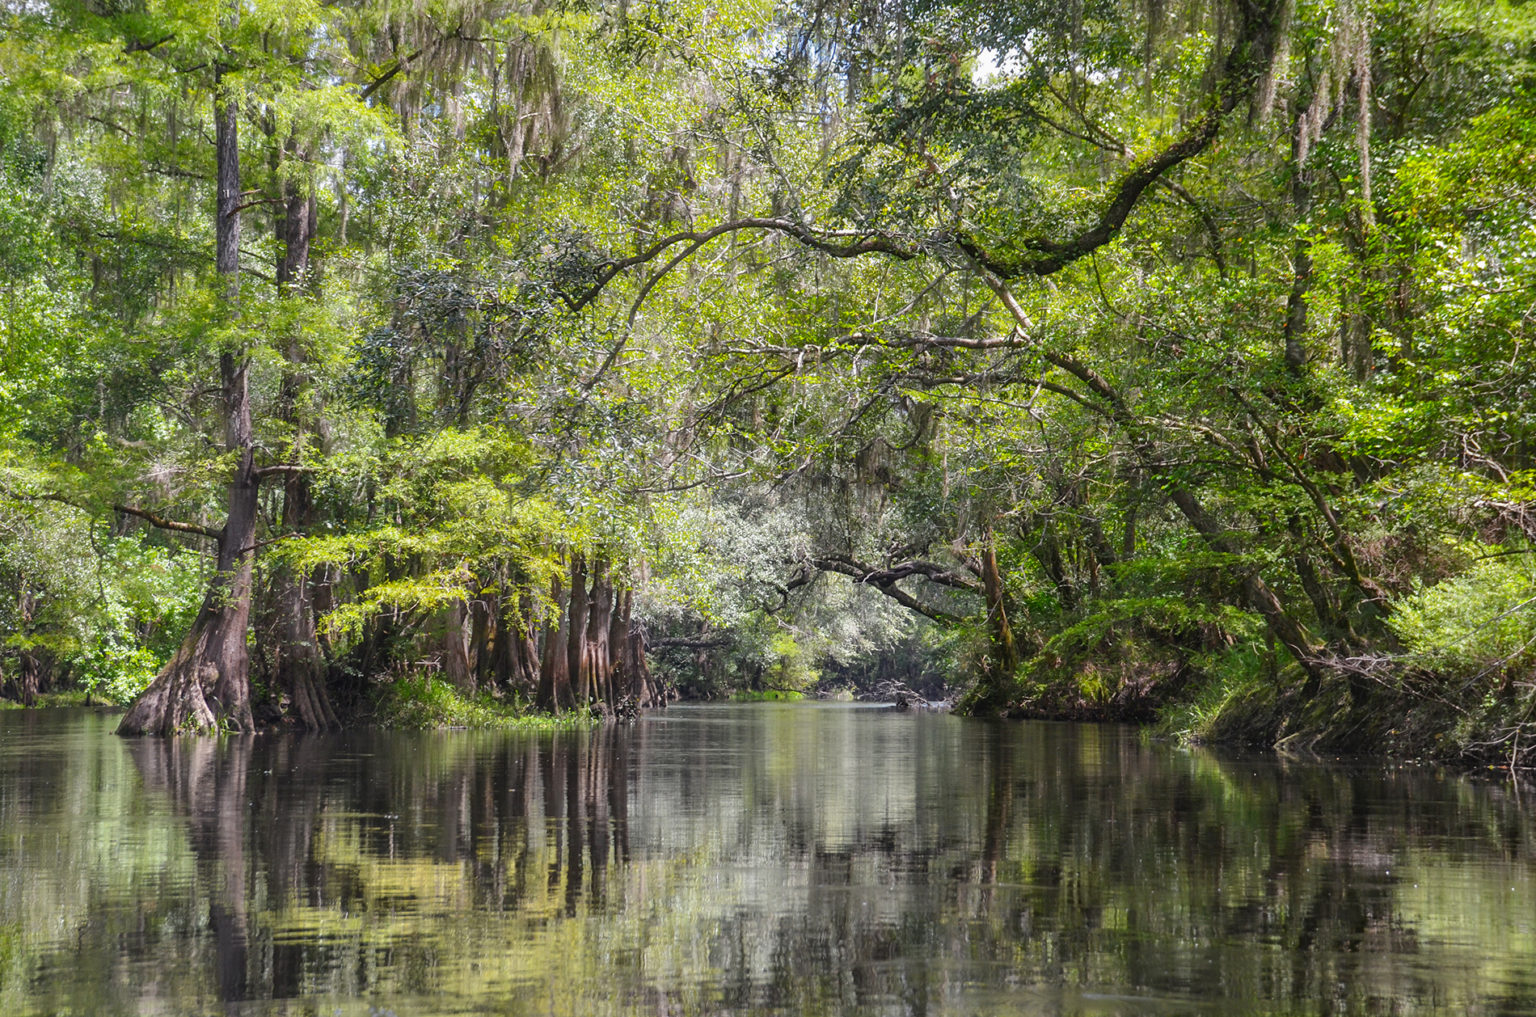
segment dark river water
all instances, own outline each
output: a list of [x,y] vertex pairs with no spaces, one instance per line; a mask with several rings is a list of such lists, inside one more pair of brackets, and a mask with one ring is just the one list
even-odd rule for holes
[[985,723],[850,705],[766,705],[678,707],[623,728],[556,736],[450,733],[125,741],[111,736],[113,717],[77,712],[0,713],[0,1015],[611,1015],[1374,1014],[1536,1015],[1536,806],[1509,784],[1473,782],[1428,771],[1228,758],[1151,743],[1123,727]]

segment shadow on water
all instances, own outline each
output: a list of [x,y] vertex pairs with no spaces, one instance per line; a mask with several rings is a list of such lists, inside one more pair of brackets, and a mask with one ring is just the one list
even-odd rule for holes
[[1112,726],[988,724],[859,708],[789,705],[681,708],[631,726],[559,735],[382,733],[126,741],[109,737],[110,718],[0,719],[0,1012],[7,1014],[642,1014],[1536,1014],[1536,821],[1513,789],[1411,770],[1309,765],[1174,751]]

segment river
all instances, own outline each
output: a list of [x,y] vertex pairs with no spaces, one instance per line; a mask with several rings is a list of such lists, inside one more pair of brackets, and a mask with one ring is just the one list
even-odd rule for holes
[[345,735],[127,741],[110,735],[115,717],[82,711],[0,712],[0,1014],[428,1017],[432,1015],[1106,1015],[1536,1015],[1536,806],[1508,783],[1474,781],[1425,769],[1228,757],[1151,742],[1133,728],[979,721],[850,705],[755,704],[680,706],[623,727],[573,734],[351,732]]

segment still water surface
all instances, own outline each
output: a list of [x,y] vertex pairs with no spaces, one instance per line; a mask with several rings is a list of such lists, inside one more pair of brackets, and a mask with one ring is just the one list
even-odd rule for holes
[[112,738],[113,716],[58,711],[0,714],[0,1015],[315,1015],[811,1015],[1536,1014],[1536,808],[1512,789],[1417,771],[1228,759],[1147,743],[1127,728],[987,723],[853,706],[765,705],[678,707],[624,728],[564,735],[358,733],[166,742]]

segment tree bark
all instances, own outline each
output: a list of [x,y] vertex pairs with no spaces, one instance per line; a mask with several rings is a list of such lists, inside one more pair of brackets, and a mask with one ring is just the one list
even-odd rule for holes
[[611,606],[608,629],[606,636],[610,671],[609,681],[612,692],[611,704],[616,706],[621,699],[628,697],[636,706],[640,706],[640,699],[632,694],[631,687],[632,666],[630,660],[628,632],[629,606],[632,601],[632,592],[626,589],[614,589],[611,594]]
[[467,605],[463,598],[453,600],[447,609],[443,639],[443,667],[445,676],[449,683],[464,694],[473,694],[475,690],[474,676],[472,672],[465,642],[464,626],[467,613]]
[[592,595],[586,634],[586,648],[594,698],[612,707],[616,699],[611,686],[611,663],[609,659],[609,627],[611,622],[613,591],[609,576],[609,564],[603,556],[597,556],[593,564]]
[[[16,689],[20,703],[29,708],[34,706],[43,684],[43,663],[29,645],[24,645],[18,652]],[[23,577],[18,602],[18,619],[20,623],[20,634],[24,637],[30,636],[36,602],[27,580]]]
[[[313,594],[315,578],[283,566],[277,573],[279,612],[276,682],[289,695],[290,709],[306,729],[316,731],[341,727],[325,685],[326,669],[316,630],[316,611]],[[285,181],[281,198],[284,211],[276,227],[280,253],[275,271],[280,298],[294,299],[309,271],[309,256],[315,224],[314,198],[303,189]],[[297,332],[288,338],[285,369],[280,384],[280,418],[295,431],[289,461],[300,466],[306,442],[306,426],[300,404],[308,381],[304,371],[305,354]],[[316,523],[309,476],[295,470],[285,475],[282,516],[284,533],[306,532]]]
[[278,685],[288,693],[292,712],[307,730],[316,731],[338,729],[341,725],[325,687],[324,661],[320,652],[315,623],[315,610],[310,577],[295,574],[285,568],[280,576],[277,675]]
[[1298,232],[1293,242],[1293,279],[1288,297],[1284,336],[1284,359],[1287,370],[1294,376],[1301,376],[1305,371],[1308,360],[1303,342],[1308,326],[1307,294],[1312,281],[1313,269],[1310,241],[1300,228],[1312,209],[1312,172],[1303,162],[1299,128],[1293,130],[1291,197]]
[[500,645],[504,641],[497,623],[497,609],[498,595],[487,591],[468,601],[470,625],[469,629],[468,652],[470,670],[476,688],[488,689],[496,686],[496,672],[495,661]]
[[537,698],[540,681],[540,657],[532,624],[534,601],[529,590],[508,582],[496,599],[493,619],[494,635],[494,680],[503,690],[517,690]]
[[534,625],[535,611],[534,598],[530,589],[524,588],[520,595],[516,615],[513,621],[514,644],[517,648],[517,682],[530,693],[538,687],[540,676],[540,658]]

